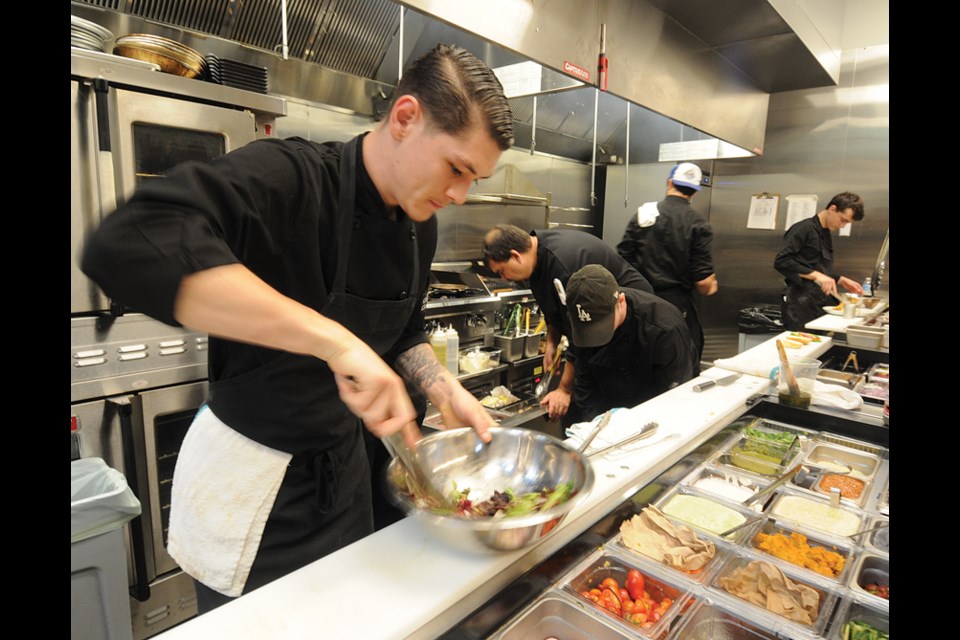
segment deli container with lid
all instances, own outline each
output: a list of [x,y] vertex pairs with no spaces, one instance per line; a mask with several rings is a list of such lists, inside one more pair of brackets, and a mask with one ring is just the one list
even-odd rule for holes
[[[709,588],[744,605],[744,613],[754,620],[773,619],[786,628],[796,630],[786,636],[793,638],[823,635],[842,591],[841,587],[772,557],[744,550],[739,553],[730,555],[710,581]],[[772,581],[758,577],[762,574],[772,574],[777,578]],[[786,598],[794,601],[786,605]],[[781,577],[790,584],[780,581]]]
[[[810,572],[815,576],[833,581],[839,586],[843,586],[853,569],[859,554],[858,549],[852,540],[847,544],[841,544],[838,540],[807,531],[800,531],[785,522],[767,521],[754,534],[745,545],[759,554],[772,556],[797,566],[801,572]],[[811,548],[810,553],[802,553],[805,548]],[[785,548],[790,551],[784,553]]]
[[821,532],[829,536],[849,540],[848,537],[864,529],[867,518],[865,511],[842,503],[833,507],[830,499],[790,488],[781,488],[767,509],[767,513],[778,520],[793,522],[800,530]]
[[875,592],[876,588],[889,591],[889,556],[882,556],[870,553],[864,553],[860,557],[849,579],[849,587],[855,599],[872,602],[874,606],[884,609],[889,607],[889,598],[885,598]]
[[[652,564],[637,563],[608,550],[600,550],[576,566],[560,582],[560,589],[588,607],[592,606],[600,617],[631,634],[649,638],[663,639],[667,636],[678,617],[696,601],[693,589],[687,584],[679,580],[665,570],[655,570]],[[650,618],[642,624],[630,622],[583,594],[593,589],[603,589],[603,581],[611,577],[621,588],[625,588],[628,574],[631,569],[639,570],[644,580],[644,589],[657,604],[669,599],[669,604],[656,615],[651,611],[643,611]],[[659,611],[655,605],[654,611]]]
[[594,606],[573,600],[560,593],[549,592],[540,597],[527,607],[503,629],[491,636],[491,640],[520,640],[539,639],[551,637],[573,640],[586,640],[596,638],[603,638],[613,640],[625,640],[636,637],[598,615]]
[[742,528],[723,539],[728,543],[737,544],[747,539],[760,523],[757,513],[745,507],[683,484],[679,484],[673,487],[656,501],[655,506],[668,517],[717,538],[719,534],[754,518],[758,518],[756,523]]
[[[840,603],[830,627],[828,640],[845,640],[848,636],[844,635],[845,628],[850,627],[851,632],[854,628],[867,626],[884,634],[889,638],[890,627],[888,610],[876,607],[868,602],[863,602],[845,596]],[[884,640],[883,635],[877,640]]]

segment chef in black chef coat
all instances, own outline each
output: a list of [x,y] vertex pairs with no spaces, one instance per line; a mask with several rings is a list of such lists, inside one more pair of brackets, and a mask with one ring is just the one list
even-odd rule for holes
[[807,323],[823,315],[823,306],[835,306],[839,300],[838,286],[852,293],[863,294],[863,288],[859,282],[835,272],[832,232],[842,230],[846,225],[862,220],[865,214],[863,199],[857,194],[850,192],[841,192],[832,197],[826,208],[809,218],[796,222],[785,232],[782,245],[774,260],[774,267],[784,277],[785,287],[782,295],[781,310],[782,321],[785,328],[794,331],[804,330]]
[[412,446],[420,436],[405,379],[443,413],[444,425],[470,425],[487,441],[492,420],[476,399],[436,359],[425,335],[422,309],[437,241],[436,211],[453,202],[462,204],[472,181],[491,176],[501,155],[513,142],[512,114],[499,81],[483,62],[459,47],[439,45],[403,73],[386,119],[375,129],[346,142],[317,143],[298,138],[258,140],[208,163],[187,162],[143,186],[98,228],[86,245],[81,268],[114,300],[167,323],[209,333],[209,399],[191,425],[179,453],[173,480],[168,551],[196,582],[201,613],[372,533],[371,481],[362,428],[380,437],[400,431]]
[[[487,266],[502,278],[516,282],[525,282],[536,299],[547,325],[546,348],[544,359],[544,370],[550,370],[562,336],[570,334],[565,306],[566,302],[564,289],[571,274],[587,264],[600,264],[606,267],[622,286],[653,292],[653,287],[643,276],[601,239],[583,231],[568,229],[534,230],[528,232],[509,224],[498,224],[486,233],[481,252]],[[562,427],[584,420],[574,390],[575,371],[578,349],[574,343],[567,351],[559,386],[544,396],[541,402],[551,420],[560,418]]]
[[690,334],[686,321],[676,306],[648,292],[622,287],[608,270],[599,264],[584,266],[570,277],[566,288],[567,304],[566,308],[570,321],[573,343],[578,349],[575,383],[576,394],[581,405],[583,421],[589,421],[610,408],[635,406],[695,377],[699,369],[696,346]]

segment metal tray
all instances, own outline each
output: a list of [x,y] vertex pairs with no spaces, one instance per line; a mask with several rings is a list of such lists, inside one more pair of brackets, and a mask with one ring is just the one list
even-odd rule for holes
[[[839,585],[844,584],[847,578],[853,570],[859,555],[858,549],[852,541],[847,545],[843,545],[811,532],[803,532],[799,531],[785,522],[767,521],[751,538],[747,545],[757,553],[776,558],[784,562],[789,562],[797,567],[804,573],[809,572],[811,576],[834,581]],[[843,557],[843,568],[835,575],[827,575],[775,555],[761,549],[758,538],[761,533],[769,535],[781,534],[789,537],[794,534],[804,535],[806,542],[810,547],[821,547],[838,554]]]
[[502,630],[491,637],[491,640],[524,640],[554,637],[566,640],[592,640],[596,638],[608,638],[612,640],[627,639],[634,637],[601,619],[599,613],[591,610],[592,606],[577,602],[572,602],[566,598],[555,594],[548,594],[538,599]]
[[821,382],[832,384],[837,384],[852,389],[865,378],[862,374],[857,374],[829,369],[822,369],[818,371],[816,379]]

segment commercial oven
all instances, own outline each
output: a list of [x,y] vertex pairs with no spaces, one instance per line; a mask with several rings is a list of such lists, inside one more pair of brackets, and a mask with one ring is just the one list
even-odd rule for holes
[[71,277],[71,314],[110,311],[110,302],[80,271],[78,261],[86,235],[143,181],[156,178],[175,165],[188,160],[210,160],[259,138],[272,136],[275,119],[286,113],[286,101],[279,98],[159,72],[150,63],[75,49],[71,56],[71,232],[72,254]]
[[194,584],[165,551],[173,470],[184,434],[207,395],[207,336],[135,313],[108,299],[78,268],[86,235],[142,182],[158,178],[179,163],[190,160],[207,161],[272,133],[274,120],[286,113],[286,102],[281,98],[163,73],[144,62],[74,49],[71,55],[71,458],[99,457],[123,473],[142,506],[142,514],[125,526],[124,535],[128,566],[133,639],[143,640],[197,614]]
[[196,599],[193,583],[166,552],[167,532],[173,471],[179,448],[188,426],[207,396],[206,367],[207,335],[169,326],[139,314],[127,313],[103,327],[95,317],[71,319],[71,459],[98,457],[123,474],[142,507],[141,515],[126,525],[124,534],[127,559],[133,639],[144,639],[196,614]]

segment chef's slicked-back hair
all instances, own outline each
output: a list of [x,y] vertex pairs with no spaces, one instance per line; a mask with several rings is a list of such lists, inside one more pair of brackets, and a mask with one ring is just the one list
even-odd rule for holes
[[512,112],[500,82],[489,66],[468,51],[458,46],[440,44],[417,60],[405,71],[395,91],[393,101],[403,95],[411,95],[417,98],[427,115],[431,126],[451,135],[458,135],[477,123],[484,125],[488,133],[502,151],[509,149],[514,141]]

